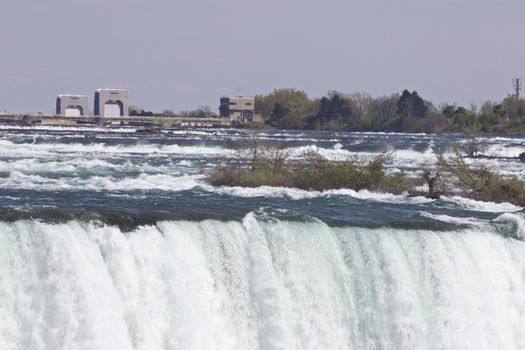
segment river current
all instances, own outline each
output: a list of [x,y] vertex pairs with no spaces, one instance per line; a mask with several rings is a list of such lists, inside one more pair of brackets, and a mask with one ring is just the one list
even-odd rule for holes
[[[525,216],[523,208],[507,203],[487,203],[452,195],[438,200],[347,189],[320,192],[274,187],[247,188],[210,186],[203,181],[203,173],[222,160],[234,159],[233,148],[253,138],[275,142],[286,142],[295,156],[312,147],[329,159],[345,159],[357,153],[364,160],[386,150],[395,156],[387,171],[404,170],[410,177],[418,177],[422,167],[434,165],[436,152],[451,153],[452,145],[469,143],[468,136],[452,134],[444,135],[246,130],[224,129],[164,130],[160,133],[138,133],[132,128],[105,129],[1,126],[0,131],[0,349],[525,349]],[[485,137],[487,154],[506,158],[475,160],[505,175],[525,176],[525,164],[512,158],[525,151],[525,137]]]

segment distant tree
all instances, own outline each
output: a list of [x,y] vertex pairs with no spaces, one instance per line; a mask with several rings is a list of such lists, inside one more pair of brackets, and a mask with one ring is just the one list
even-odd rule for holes
[[141,110],[140,112],[139,110],[138,116],[155,116],[155,113],[151,111],[149,111]]
[[290,109],[286,107],[279,102],[276,102],[273,109],[269,119],[266,122],[272,126],[277,127],[281,126],[282,122],[283,119],[287,116],[290,111]]
[[171,110],[165,110],[161,113],[165,116],[168,117],[172,117],[176,114]]
[[151,111],[147,111],[140,107],[134,106],[130,106],[128,109],[129,115],[132,116],[149,116],[164,115],[162,114],[157,114]]
[[218,117],[217,113],[213,112],[209,106],[200,106],[198,109],[189,111],[182,111],[177,114],[177,116],[185,118],[214,118]]
[[455,112],[453,122],[461,131],[476,132],[479,130],[479,119],[476,114],[472,112],[467,110],[463,107],[458,107]]
[[206,106],[202,105],[204,106],[199,106],[199,107],[196,112],[197,112],[198,117],[205,118],[215,118],[219,117],[217,113],[212,110],[209,106]]
[[128,109],[128,112],[130,116],[134,116],[138,115],[139,111],[143,110],[142,109],[136,106],[130,105]]
[[506,116],[506,112],[501,104],[495,104],[489,101],[483,103],[481,108],[480,115],[480,130],[484,132],[493,132],[496,127],[504,127],[503,125],[505,122]]
[[[257,95],[255,98],[255,112],[261,114],[268,124],[276,127],[285,128],[300,128],[304,126],[304,122],[308,116],[312,115],[316,110],[316,103],[310,100],[304,91],[293,89],[276,89],[268,95]],[[289,111],[284,115],[280,114],[277,117],[273,116],[275,107],[278,102],[281,107],[285,108]],[[282,113],[282,111],[277,110],[276,112]]]
[[407,117],[423,117],[427,116],[429,109],[427,105],[424,100],[420,97],[416,91],[413,91],[411,94],[408,90],[404,90],[398,102],[397,114]]
[[256,112],[262,114],[264,118],[270,116],[276,103],[280,103],[281,105],[286,107],[292,112],[299,112],[303,110],[308,110],[311,106],[311,102],[308,98],[307,94],[303,91],[286,88],[284,89],[276,89],[267,95],[257,95],[255,98],[255,108]]
[[448,118],[453,118],[455,114],[456,110],[456,107],[452,105],[447,105],[443,108],[442,112],[444,116],[445,115]]
[[366,93],[360,92],[349,94],[341,94],[341,96],[349,101],[354,115],[355,123],[354,128],[358,130],[370,130],[371,127],[372,129],[374,116],[372,112],[372,106],[374,99],[373,97]]
[[304,91],[292,89],[277,89],[266,95],[257,95],[255,99],[255,111],[262,114],[266,124],[279,128],[305,128],[346,130],[437,132],[451,131],[474,132],[525,132],[525,100],[512,95],[498,103],[485,103],[479,108],[471,103],[468,108],[446,104],[438,109],[434,108],[431,102],[423,99],[417,92],[405,90],[401,93],[375,98],[365,93],[345,94],[334,90],[330,91],[322,98],[310,100]]
[[397,105],[397,113],[404,116],[409,117],[413,115],[413,99],[411,94],[408,90],[404,90],[402,93]]
[[458,106],[455,112],[455,114],[464,114],[468,113],[467,109],[463,107],[460,106],[459,108]]
[[330,97],[322,97],[319,103],[319,110],[317,114],[309,118],[308,122],[308,126],[318,129],[341,130],[347,130],[354,126],[356,121],[350,101],[345,98],[341,98],[339,94],[334,94]]
[[371,117],[371,107],[373,103],[374,99],[370,95],[366,93],[359,92],[344,96],[352,102],[352,108],[354,112],[356,119],[359,120],[369,117]]
[[401,125],[399,130],[403,131],[416,132],[423,132],[427,133],[442,132],[447,131],[452,129],[451,124],[450,118],[445,117],[444,114],[432,112],[434,113],[429,113],[429,115],[423,118],[419,118],[407,120],[404,121],[405,123]]
[[506,111],[502,104],[498,104],[493,107],[493,113],[497,114],[498,115],[502,118],[505,118],[506,114]]
[[386,131],[391,130],[392,126],[396,121],[398,117],[396,115],[397,109],[397,105],[399,98],[399,94],[394,94],[390,96],[381,96],[372,100],[370,104],[368,113],[371,119],[371,128],[376,131]]
[[412,96],[414,100],[414,105],[413,103],[414,109],[414,116],[419,117],[425,117],[428,115],[429,109],[429,105],[418,95],[416,91],[412,92]]
[[506,117],[511,121],[518,122],[525,119],[525,100],[522,98],[518,98],[515,96],[510,95],[502,101],[502,105],[506,112]]

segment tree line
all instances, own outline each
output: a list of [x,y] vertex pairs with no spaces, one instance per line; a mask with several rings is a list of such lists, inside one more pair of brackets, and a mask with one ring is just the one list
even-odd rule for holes
[[474,105],[467,107],[446,104],[439,107],[420,96],[418,92],[406,90],[387,96],[373,97],[365,93],[346,94],[332,90],[321,98],[309,98],[304,91],[293,89],[277,89],[266,95],[256,95],[255,100],[256,113],[262,114],[265,126],[289,129],[337,130],[352,131],[417,132],[483,132],[492,133],[525,132],[525,100],[512,94],[499,102],[484,102],[480,108]]
[[208,106],[200,106],[195,110],[175,112],[172,110],[165,110],[161,112],[155,112],[146,110],[143,108],[135,106],[129,106],[129,115],[132,116],[170,117],[193,118],[217,118],[220,116],[215,112]]

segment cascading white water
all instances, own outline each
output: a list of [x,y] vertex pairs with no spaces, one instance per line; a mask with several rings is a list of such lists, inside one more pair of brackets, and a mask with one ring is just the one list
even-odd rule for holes
[[409,231],[393,229],[332,228],[319,221],[285,221],[249,214],[242,222],[184,221],[163,222],[124,233],[115,227],[84,223],[50,224],[28,221],[0,224],[0,349],[413,349],[525,349],[525,243],[489,232],[466,230],[455,232]]

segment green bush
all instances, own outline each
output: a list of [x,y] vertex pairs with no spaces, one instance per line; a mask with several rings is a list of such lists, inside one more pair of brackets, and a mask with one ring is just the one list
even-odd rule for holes
[[[305,151],[298,159],[292,159],[290,149],[286,144],[274,145],[264,145],[257,141],[252,142],[236,150],[234,163],[222,160],[220,165],[206,173],[206,182],[216,186],[240,186],[244,187],[273,186],[293,187],[306,190],[322,190],[347,188],[355,190],[366,190],[400,193],[410,190],[412,186],[403,172],[397,172],[393,174],[386,174],[385,165],[392,160],[392,156],[389,152],[380,154],[370,161],[361,161],[356,157],[343,161],[330,161],[314,150]],[[242,158],[249,161],[243,163]]]
[[516,205],[525,206],[525,181],[515,177],[505,177],[490,170],[484,166],[472,167],[466,164],[459,148],[455,147],[454,154],[447,159],[443,154],[438,154],[438,164],[446,171],[453,175],[458,183],[458,187],[463,191],[463,195],[477,200],[499,202],[505,201]]
[[[315,150],[307,150],[297,158],[292,158],[291,150],[288,144],[263,144],[256,140],[238,148],[233,161],[225,159],[219,160],[219,165],[205,173],[205,180],[215,186],[232,186],[251,187],[268,186],[293,187],[301,189],[322,191],[332,189],[340,189],[367,190],[397,194],[407,192],[413,195],[423,195],[437,200],[443,194],[449,192],[450,179],[455,179],[456,187],[463,196],[477,200],[499,202],[504,201],[525,207],[525,181],[516,177],[505,177],[490,170],[482,165],[477,167],[467,165],[459,147],[455,147],[454,155],[447,158],[442,154],[437,154],[438,167],[433,169],[424,166],[421,180],[428,184],[428,192],[417,191],[404,172],[386,173],[385,166],[392,161],[392,153],[382,153],[368,161],[364,161],[355,156],[343,161],[330,161]],[[453,177],[445,177],[444,174],[451,174]]]

